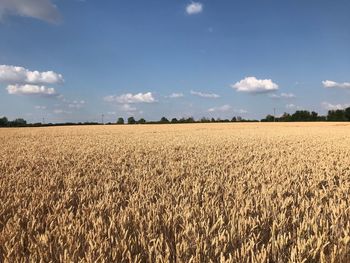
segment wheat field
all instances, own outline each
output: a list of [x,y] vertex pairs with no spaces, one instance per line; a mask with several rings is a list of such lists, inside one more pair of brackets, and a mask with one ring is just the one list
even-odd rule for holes
[[237,124],[226,124],[138,125],[0,129],[0,262],[248,262],[350,262],[350,123]]

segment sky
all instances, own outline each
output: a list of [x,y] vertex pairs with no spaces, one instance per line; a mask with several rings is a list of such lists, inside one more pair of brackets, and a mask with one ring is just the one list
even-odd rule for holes
[[188,1],[184,0],[103,0],[0,0],[0,116],[6,116],[10,119],[21,117],[31,122],[101,121],[102,113],[105,121],[115,121],[120,116],[126,118],[133,115],[136,119],[159,120],[163,115],[168,118],[195,117],[231,118],[235,116],[251,119],[259,119],[276,110],[277,115],[298,110],[313,110],[323,114],[332,109],[340,109],[350,106],[350,0],[219,0]]

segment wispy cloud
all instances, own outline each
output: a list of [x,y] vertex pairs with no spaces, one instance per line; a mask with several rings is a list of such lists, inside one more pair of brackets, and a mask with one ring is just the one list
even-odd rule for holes
[[73,101],[72,102],[68,104],[68,107],[72,109],[80,109],[84,107],[86,103],[84,100],[80,100],[80,101],[75,100]]
[[335,88],[350,89],[350,84],[349,82],[345,82],[341,83],[329,80],[324,80],[326,81],[322,81],[323,86],[326,88]]
[[116,102],[122,104],[126,104],[145,103],[154,103],[157,101],[156,100],[151,92],[146,92],[148,93],[140,93],[134,94],[130,93],[119,95],[120,96],[114,95],[106,96],[104,99],[105,101],[110,102]]
[[56,109],[52,112],[55,114],[71,114],[72,112],[61,109]]
[[190,15],[198,14],[202,12],[203,10],[203,4],[199,2],[192,2],[186,6],[186,13]]
[[292,93],[281,93],[279,94],[270,94],[269,97],[276,99],[291,99],[297,97]]
[[169,98],[179,98],[184,97],[184,94],[182,93],[173,93],[168,96],[165,97]]
[[213,93],[206,93],[198,91],[194,91],[192,90],[189,92],[193,95],[198,96],[204,98],[220,98],[220,95]]
[[208,112],[213,113],[223,113],[228,112],[244,114],[248,112],[247,111],[243,109],[235,109],[230,105],[226,104],[218,107],[213,107],[208,109]]
[[275,83],[270,79],[258,79],[255,77],[247,77],[231,85],[232,88],[239,92],[256,93],[264,93],[278,90],[278,85]]
[[232,108],[231,106],[226,104],[226,105],[221,106],[217,107],[213,107],[208,109],[208,112],[227,112],[233,109]]
[[350,104],[334,104],[327,102],[322,102],[321,104],[324,109],[329,110],[335,110],[344,109],[350,107]]
[[38,110],[44,110],[48,108],[45,106],[36,105],[34,108]]
[[298,108],[297,107],[296,105],[291,103],[292,104],[287,104],[284,106],[288,109]]
[[61,17],[55,5],[49,0],[0,0],[0,19],[6,15],[16,15],[24,17],[29,17],[34,18],[45,21],[51,23],[57,24],[61,21]]

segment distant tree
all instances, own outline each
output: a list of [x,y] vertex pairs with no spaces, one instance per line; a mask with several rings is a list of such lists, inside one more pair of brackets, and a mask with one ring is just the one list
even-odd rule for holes
[[136,122],[134,118],[135,117],[129,117],[128,120],[128,124],[136,124]]
[[291,116],[290,114],[285,112],[281,117],[275,119],[278,119],[275,121],[287,122],[291,121]]
[[317,121],[327,121],[327,117],[325,116],[318,116],[317,119]]
[[345,118],[348,120],[346,121],[350,121],[350,107],[349,107],[344,110],[345,112]]
[[171,121],[171,123],[178,123],[178,122],[177,118],[172,118]]
[[332,110],[328,111],[327,120],[330,121],[347,121],[346,112],[345,110],[340,110],[340,109],[338,110]]
[[318,113],[314,111],[312,111],[311,114],[311,121],[317,121],[318,119]]
[[137,123],[140,124],[145,124],[146,122],[147,121],[143,118],[139,119]]
[[160,123],[169,123],[169,120],[165,117],[163,117],[160,119]]
[[190,117],[186,119],[186,123],[194,123],[195,121],[193,117]]
[[206,118],[207,117],[202,117],[200,120],[201,123],[206,123],[210,122],[210,119]]
[[298,110],[300,111],[296,111],[293,115],[292,113],[291,120],[294,121],[298,121],[296,122],[303,121],[312,121],[312,115],[309,111],[303,110]]
[[5,117],[0,118],[0,127],[4,127],[8,125],[8,121],[7,117],[3,116]]
[[27,125],[27,121],[22,118],[18,118],[13,121],[12,122],[12,126],[19,127],[25,126]]
[[124,119],[121,117],[119,117],[116,123],[119,124],[124,124]]
[[235,117],[234,116],[231,120],[231,122],[237,122],[237,118]]
[[263,119],[260,121],[265,122],[274,122],[275,121],[275,117],[274,116],[269,114],[270,115],[268,115]]

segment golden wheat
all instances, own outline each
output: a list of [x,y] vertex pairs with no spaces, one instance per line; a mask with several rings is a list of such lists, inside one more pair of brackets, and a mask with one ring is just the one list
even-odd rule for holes
[[218,124],[117,126],[1,129],[0,136],[0,262],[248,262],[350,262],[350,125],[335,123],[315,123],[311,124]]

